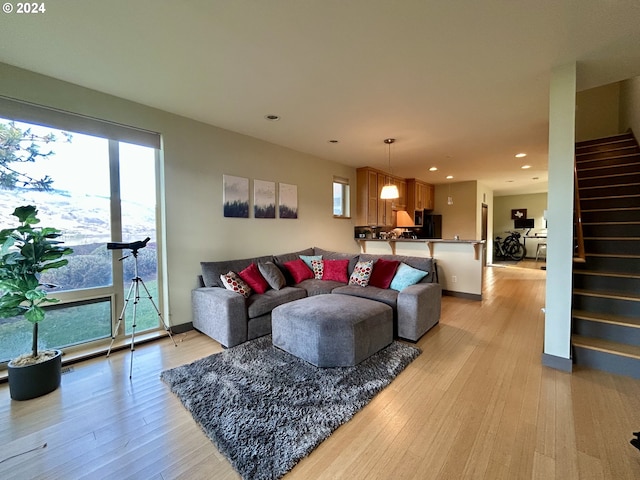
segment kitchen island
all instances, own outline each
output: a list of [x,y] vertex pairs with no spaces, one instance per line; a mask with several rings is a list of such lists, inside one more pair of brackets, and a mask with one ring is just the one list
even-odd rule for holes
[[359,246],[362,253],[380,254],[403,255],[434,258],[437,270],[437,278],[442,287],[445,294],[478,300],[482,300],[483,273],[485,240],[427,239],[401,239],[355,239]]

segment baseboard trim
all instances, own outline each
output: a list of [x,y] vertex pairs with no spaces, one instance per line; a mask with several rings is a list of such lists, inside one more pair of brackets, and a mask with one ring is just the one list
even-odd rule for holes
[[447,290],[443,290],[442,292],[444,296],[445,295],[461,298],[471,299],[472,300],[481,301],[482,299],[482,295],[480,294],[474,294],[462,292],[451,291]]
[[177,334],[179,334],[184,333],[195,329],[194,328],[192,322],[189,322],[177,325],[173,325],[171,328],[171,332]]
[[571,373],[573,369],[573,364],[572,359],[568,359],[544,353],[542,355],[542,364],[547,367],[566,372]]

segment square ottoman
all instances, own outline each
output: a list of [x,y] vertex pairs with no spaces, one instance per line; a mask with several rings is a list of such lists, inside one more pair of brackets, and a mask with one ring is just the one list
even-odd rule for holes
[[272,312],[272,344],[318,367],[331,367],[354,366],[393,342],[393,312],[391,307],[380,302],[346,295],[325,294],[304,298],[278,306]]

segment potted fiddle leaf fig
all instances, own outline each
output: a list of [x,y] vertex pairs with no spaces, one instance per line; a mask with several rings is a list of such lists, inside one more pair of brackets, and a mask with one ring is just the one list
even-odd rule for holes
[[45,317],[44,305],[48,303],[58,303],[58,299],[49,297],[44,285],[40,283],[40,275],[43,271],[60,268],[68,264],[68,259],[61,258],[74,252],[71,248],[61,246],[62,241],[57,240],[61,235],[60,230],[50,227],[38,227],[37,207],[29,205],[16,208],[12,215],[18,218],[18,226],[0,230],[0,318],[9,318],[21,316],[32,323],[33,331],[31,352],[22,355],[8,363],[9,382],[11,398],[18,400],[25,400],[37,397],[53,391],[60,385],[61,373],[61,350],[38,351],[38,325]]

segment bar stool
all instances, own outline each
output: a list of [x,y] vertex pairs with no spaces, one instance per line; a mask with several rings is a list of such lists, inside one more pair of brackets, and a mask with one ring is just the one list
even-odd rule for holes
[[537,244],[535,261],[538,261],[539,256],[542,251],[544,251],[544,256],[546,261],[546,252],[547,246],[546,242],[542,242]]

